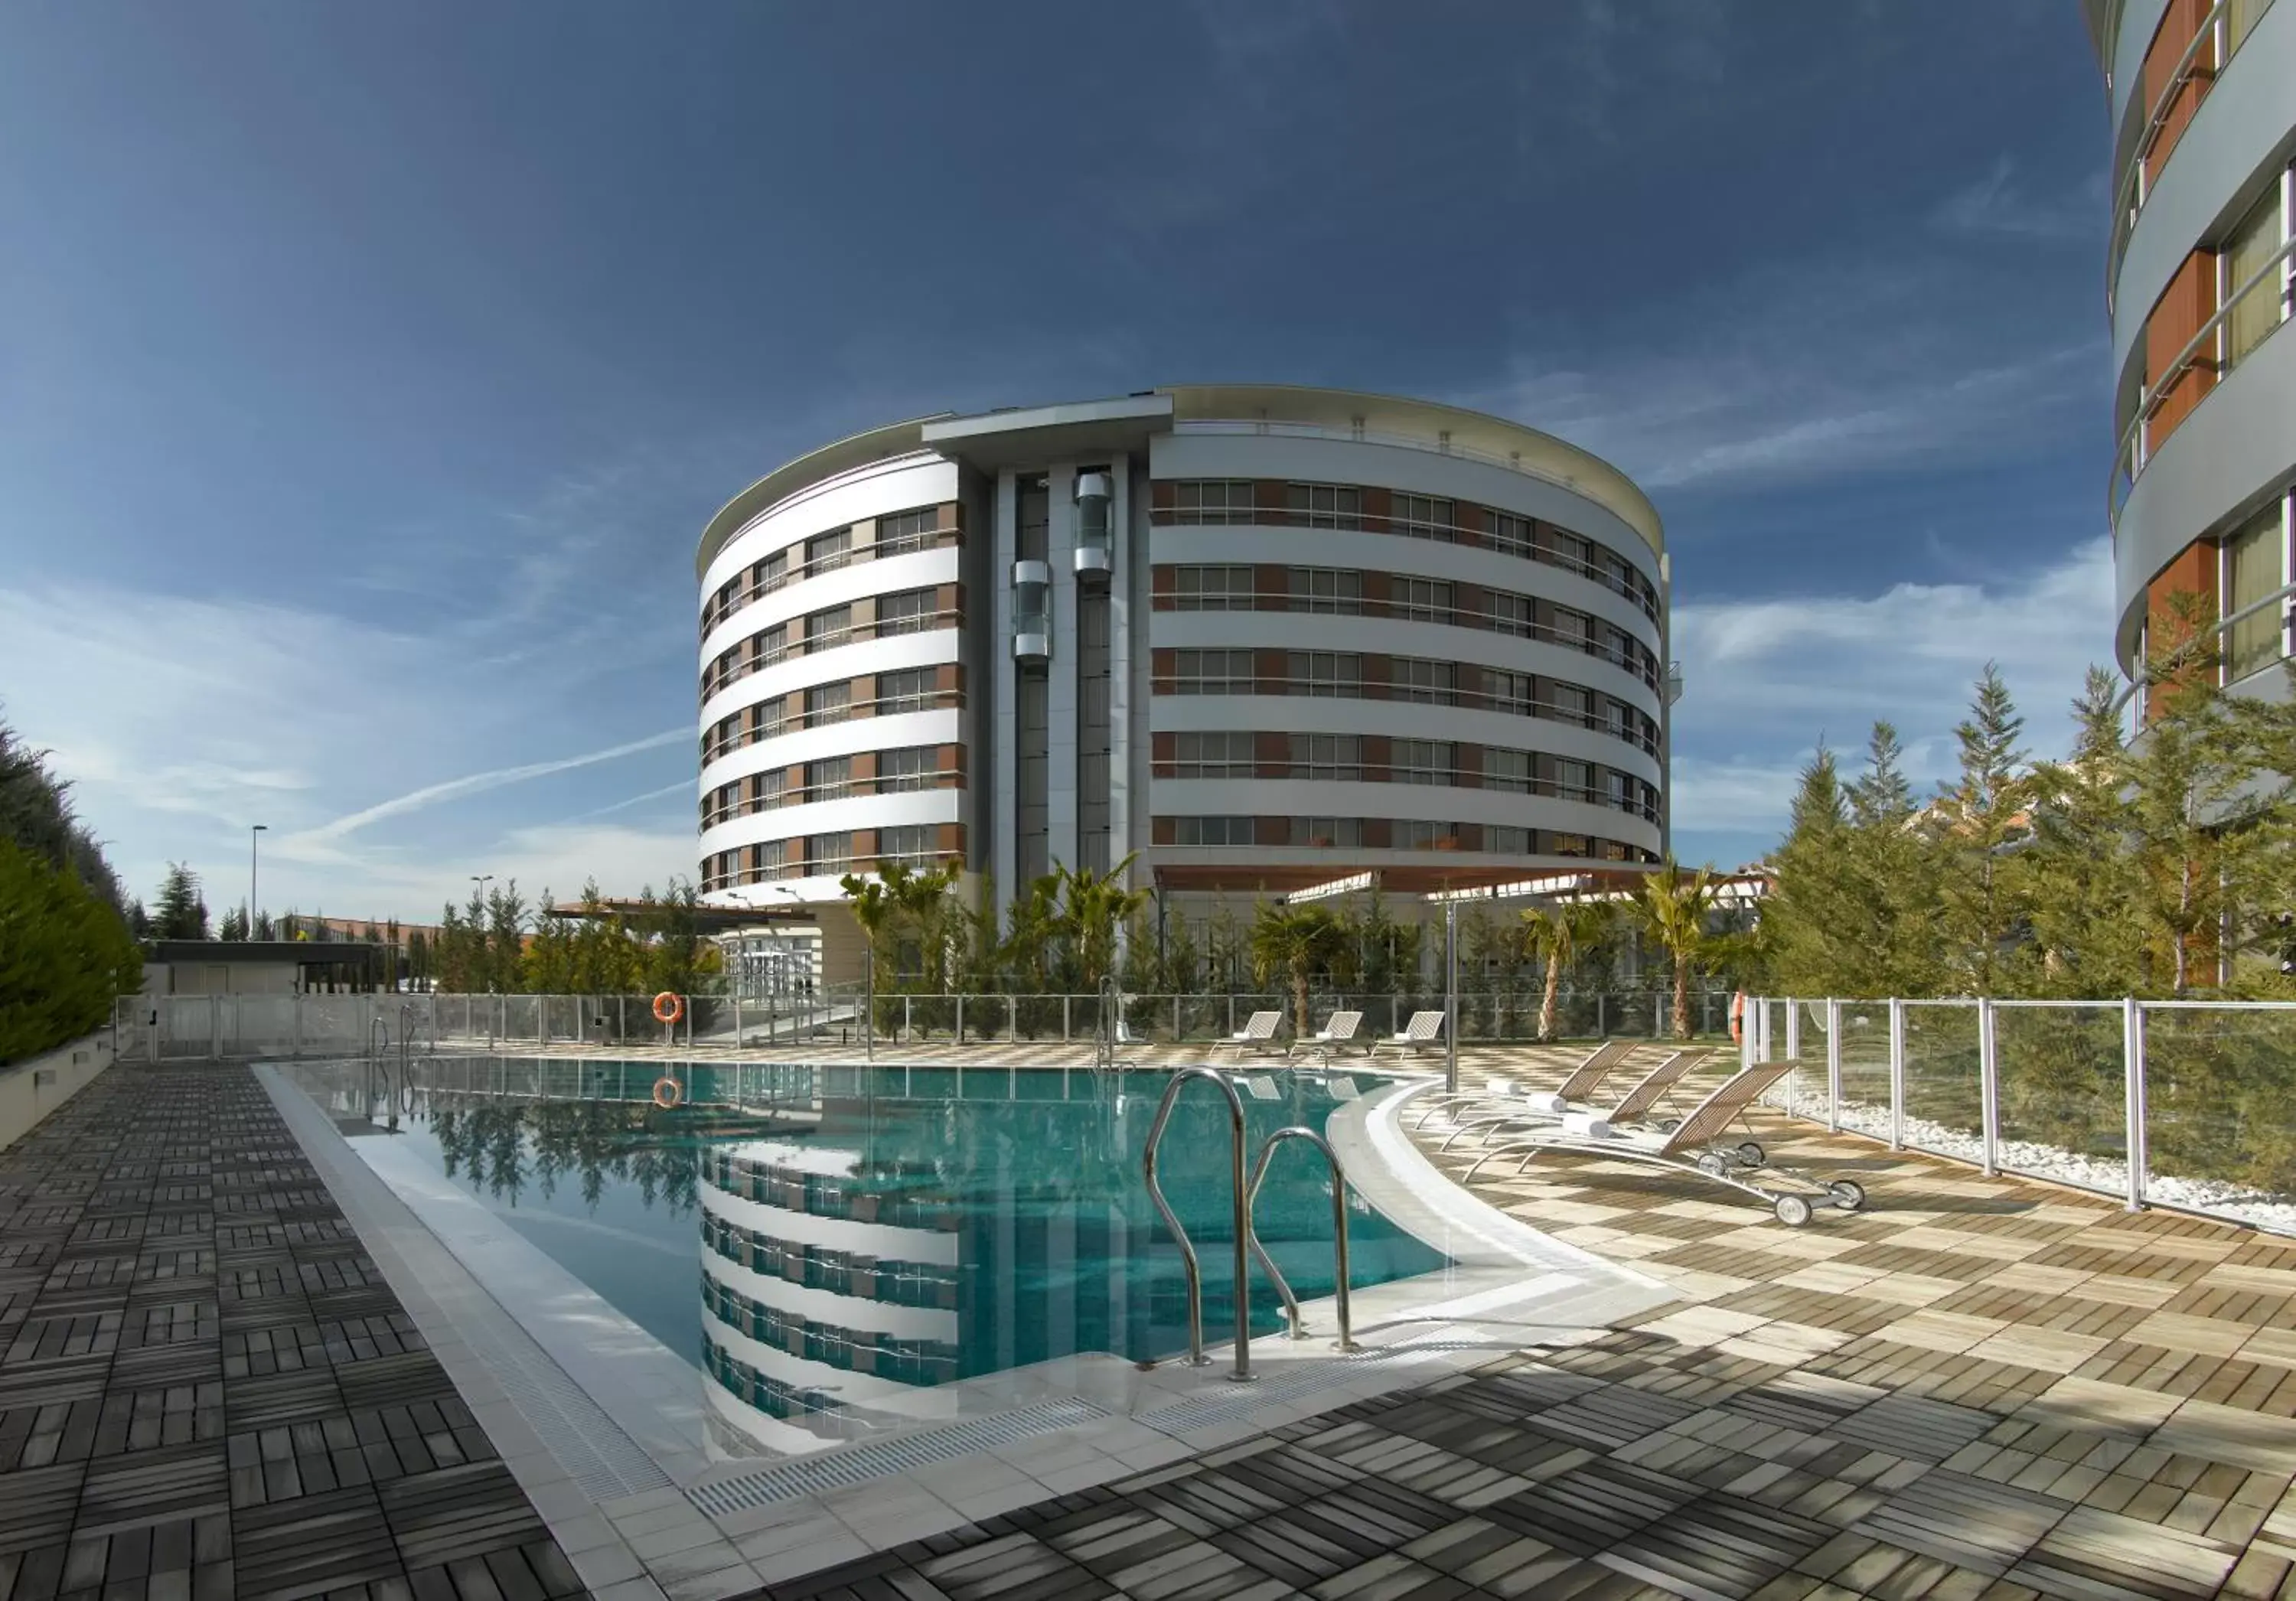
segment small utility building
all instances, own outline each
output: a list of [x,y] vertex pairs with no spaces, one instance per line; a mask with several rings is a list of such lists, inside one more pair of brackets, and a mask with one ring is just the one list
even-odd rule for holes
[[393,948],[365,941],[271,940],[267,941],[160,940],[146,943],[144,990],[146,995],[272,994],[373,991],[381,987]]

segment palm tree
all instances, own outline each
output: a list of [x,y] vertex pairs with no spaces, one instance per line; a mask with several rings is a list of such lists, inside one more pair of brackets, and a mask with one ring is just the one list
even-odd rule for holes
[[1689,1006],[1689,982],[1693,965],[1707,952],[1712,940],[1705,923],[1718,891],[1710,866],[1686,873],[1670,859],[1644,879],[1636,906],[1644,928],[1673,961],[1673,1031],[1678,1039],[1688,1040],[1692,1036]]
[[1347,935],[1346,927],[1328,907],[1319,905],[1267,904],[1259,908],[1250,935],[1252,964],[1258,981],[1267,984],[1279,972],[1288,976],[1293,994],[1295,1036],[1304,1039],[1309,1034],[1309,991],[1311,977],[1316,969],[1329,965],[1341,951]]
[[1562,974],[1580,953],[1599,943],[1611,926],[1613,915],[1606,905],[1597,902],[1565,902],[1530,908],[1523,912],[1523,944],[1529,958],[1544,963],[1544,981],[1537,1035],[1541,1043],[1554,1039]]
[[1061,899],[1059,924],[1085,987],[1095,989],[1115,967],[1116,933],[1150,899],[1146,889],[1128,889],[1122,882],[1136,857],[1129,855],[1103,874],[1063,867],[1055,869]]

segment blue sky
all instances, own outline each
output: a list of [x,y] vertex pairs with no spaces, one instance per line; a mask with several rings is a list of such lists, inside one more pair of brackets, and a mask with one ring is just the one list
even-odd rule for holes
[[426,917],[479,871],[570,894],[587,873],[614,893],[693,870],[693,541],[709,513],[751,478],[828,437],[917,414],[1214,381],[1311,382],[1431,396],[1545,427],[1610,456],[1651,489],[1675,550],[1677,653],[1686,664],[1674,769],[1678,854],[1732,866],[1765,850],[1815,740],[1857,746],[1877,715],[1900,723],[1921,778],[1942,778],[1970,679],[1997,658],[2047,751],[2086,664],[2109,650],[2103,88],[2072,0],[1646,0],[1640,4],[873,4],[131,5],[85,0],[16,9],[0,82],[0,708],[65,773],[126,878],[147,893],[170,858],[201,868],[217,908],[245,894],[247,825],[266,822],[263,901],[340,914]]

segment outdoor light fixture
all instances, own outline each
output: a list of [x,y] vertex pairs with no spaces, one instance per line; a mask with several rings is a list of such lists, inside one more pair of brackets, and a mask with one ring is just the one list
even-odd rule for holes
[[1365,871],[1288,893],[1282,898],[1283,904],[1297,905],[1375,888],[1379,880],[1375,871]]

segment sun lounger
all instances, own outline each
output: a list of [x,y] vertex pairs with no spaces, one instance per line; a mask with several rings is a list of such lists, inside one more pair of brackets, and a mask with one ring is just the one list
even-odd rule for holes
[[1218,1045],[1214,1049],[1229,1049],[1242,1054],[1272,1052],[1275,1049],[1275,1038],[1282,1020],[1282,1012],[1275,1010],[1251,1013],[1244,1029],[1237,1031]]
[[1709,1179],[1768,1203],[1779,1221],[1792,1227],[1807,1224],[1819,1205],[1855,1212],[1866,1203],[1863,1187],[1849,1179],[1824,1179],[1792,1169],[1769,1166],[1759,1144],[1724,1145],[1723,1137],[1760,1095],[1797,1068],[1798,1063],[1788,1060],[1759,1063],[1742,1071],[1710,1093],[1669,1132],[1633,1133],[1612,1130],[1606,1120],[1595,1114],[1576,1113],[1552,1129],[1490,1145],[1466,1170],[1462,1182],[1471,1182],[1485,1163],[1509,1155],[1519,1155],[1518,1175],[1541,1153],[1556,1152],[1637,1163]]
[[1335,1011],[1330,1016],[1324,1028],[1313,1036],[1294,1042],[1287,1055],[1307,1054],[1328,1058],[1336,1047],[1356,1043],[1363,1014],[1359,1011]]
[[1445,1016],[1442,1010],[1426,1010],[1414,1013],[1405,1029],[1374,1046],[1374,1053],[1380,1049],[1390,1049],[1402,1053],[1415,1054],[1439,1042]]
[[1423,1128],[1432,1118],[1447,1112],[1456,1118],[1462,1109],[1472,1108],[1494,1113],[1505,1110],[1528,1110],[1542,1098],[1557,1098],[1565,1104],[1555,1110],[1566,1109],[1569,1103],[1585,1101],[1611,1071],[1638,1048],[1639,1042],[1631,1040],[1607,1040],[1575,1066],[1554,1092],[1515,1092],[1509,1081],[1495,1080],[1482,1091],[1433,1098],[1423,1110],[1414,1128]]
[[1709,1060],[1714,1052],[1707,1047],[1671,1053],[1641,1079],[1614,1105],[1606,1109],[1576,1100],[1565,1101],[1560,1092],[1553,1096],[1535,1096],[1520,1104],[1495,1103],[1481,1112],[1454,1117],[1454,1127],[1439,1149],[1447,1150],[1466,1135],[1479,1135],[1483,1144],[1505,1129],[1543,1127],[1579,1112],[1601,1117],[1618,1129],[1651,1121],[1657,1108],[1682,1079]]

